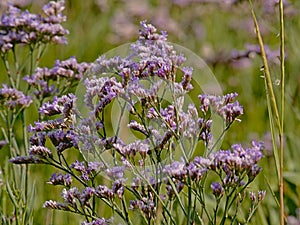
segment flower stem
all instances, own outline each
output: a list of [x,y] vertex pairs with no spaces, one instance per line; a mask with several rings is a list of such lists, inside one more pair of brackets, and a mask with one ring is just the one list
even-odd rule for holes
[[284,17],[283,0],[280,0],[279,3],[280,28],[280,49],[281,81],[281,119],[279,135],[280,135],[280,182],[279,186],[280,196],[280,225],[284,225],[284,193],[283,172],[283,163],[284,157],[283,152],[284,130],[284,117],[285,95],[285,48]]

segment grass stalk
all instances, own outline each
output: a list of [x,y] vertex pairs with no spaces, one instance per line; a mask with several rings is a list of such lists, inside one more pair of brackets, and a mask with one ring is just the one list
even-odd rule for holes
[[280,57],[281,79],[281,115],[280,132],[279,130],[280,138],[280,185],[279,183],[280,191],[280,225],[284,225],[284,190],[283,171],[283,167],[284,157],[283,153],[284,131],[284,121],[285,99],[285,41],[284,20],[284,15],[283,0],[280,0],[279,3],[280,28]]
[[[280,225],[284,225],[285,216],[284,215],[284,184],[283,175],[284,157],[283,153],[284,131],[284,117],[285,95],[285,44],[284,19],[284,15],[283,0],[279,0],[279,9],[280,31],[280,59],[281,81],[281,91],[280,95],[281,107],[281,114],[279,114],[277,103],[274,92],[270,72],[266,55],[264,48],[263,40],[261,34],[251,0],[249,0],[249,5],[250,3],[252,17],[253,19],[262,57],[266,82],[265,81],[266,86],[270,121],[271,128],[274,126],[272,117],[274,116],[275,121],[274,121],[278,128],[279,136],[280,140],[279,153],[279,160],[276,160],[278,152],[274,153],[275,157],[275,161],[277,169],[277,173],[279,177],[279,189],[280,221]],[[272,129],[272,133],[273,145],[275,145],[276,141],[275,129]]]

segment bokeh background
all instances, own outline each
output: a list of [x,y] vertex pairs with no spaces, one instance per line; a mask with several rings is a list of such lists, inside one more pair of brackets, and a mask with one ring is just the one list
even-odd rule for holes
[[[93,62],[98,57],[108,51],[123,44],[136,40],[138,36],[139,22],[145,20],[155,25],[158,29],[167,31],[169,41],[185,47],[199,55],[209,66],[223,89],[223,93],[234,92],[240,93],[238,99],[244,107],[244,113],[241,123],[235,123],[224,139],[222,148],[226,149],[233,143],[243,143],[247,144],[253,139],[265,141],[265,156],[261,165],[264,169],[254,184],[253,189],[267,189],[267,197],[257,212],[252,224],[278,224],[279,218],[279,210],[269,188],[272,187],[273,194],[278,195],[277,181],[272,148],[263,74],[260,69],[262,65],[248,1],[227,0],[86,0],[66,0],[66,8],[64,12],[68,19],[64,26],[71,32],[68,36],[69,45],[49,46],[39,66],[47,66],[51,67],[56,59],[63,60],[75,55],[79,62]],[[285,159],[285,200],[287,215],[295,215],[300,205],[300,111],[300,1],[296,0],[292,1],[285,0],[286,53],[286,100],[285,145],[284,149]],[[253,0],[266,48],[272,75],[275,92],[279,96],[280,90],[279,45],[280,41],[279,34],[278,6],[276,0]],[[36,191],[34,219],[34,224],[79,224],[82,218],[66,213],[42,209],[43,201],[50,199],[59,199],[60,189],[46,184],[47,180],[54,171],[50,168],[42,168],[38,166],[32,166],[31,182],[36,182]],[[16,0],[11,2],[38,14],[46,1],[36,0]],[[8,149],[3,148],[0,153],[1,165],[5,164]],[[0,0],[1,11],[5,10],[6,0]],[[4,78],[0,75],[0,81],[5,82]],[[0,71],[3,71],[3,65],[0,65]],[[36,119],[31,117],[29,121]]]

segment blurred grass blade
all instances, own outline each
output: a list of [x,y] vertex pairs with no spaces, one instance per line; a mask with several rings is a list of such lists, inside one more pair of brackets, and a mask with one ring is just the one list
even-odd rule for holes
[[14,194],[13,193],[13,192],[9,183],[8,179],[6,179],[6,188],[9,196],[16,210],[17,208],[18,210],[18,204]]
[[29,200],[26,205],[26,210],[24,211],[26,211],[25,224],[31,224],[30,221],[33,217],[32,217],[34,206],[36,192],[35,187],[35,182],[32,184],[31,191],[29,198],[28,198]]

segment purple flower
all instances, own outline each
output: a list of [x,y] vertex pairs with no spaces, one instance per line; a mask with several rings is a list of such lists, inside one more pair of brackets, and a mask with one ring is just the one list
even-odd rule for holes
[[[84,100],[86,104],[89,109],[94,111],[96,117],[99,113],[101,113],[105,106],[109,104],[113,99],[123,92],[123,88],[121,83],[117,82],[115,78],[102,77],[100,78],[92,77],[91,79],[87,78],[84,83],[87,89],[86,94],[85,92]],[[95,105],[93,102],[93,100],[96,96],[98,101]]]
[[66,174],[64,175],[60,173],[55,173],[51,175],[51,177],[47,183],[49,184],[56,185],[61,185],[65,186],[70,187],[72,182],[72,178],[70,174]]
[[202,94],[198,96],[201,104],[200,108],[204,115],[208,114],[210,107],[213,112],[214,112],[223,117],[227,124],[228,125],[229,125],[241,115],[243,114],[243,108],[239,103],[238,101],[234,101],[237,96],[237,93],[231,93],[221,97],[219,96],[218,96]]
[[47,148],[43,146],[32,146],[29,150],[29,154],[32,156],[36,156],[47,159],[48,158],[52,158],[53,156],[51,151]]
[[23,11],[19,9],[12,5],[9,6],[6,12],[2,15],[0,23],[0,49],[4,54],[11,49],[16,45],[21,44],[29,45],[35,43],[49,43],[51,42],[59,44],[66,44],[67,42],[65,36],[69,33],[68,30],[64,29],[60,23],[65,21],[66,17],[62,15],[62,11],[64,7],[64,1],[61,1],[55,2],[51,2],[44,6],[44,11],[47,17],[44,17],[38,14],[32,14],[27,11]]
[[152,199],[143,197],[141,200],[131,200],[130,202],[129,209],[134,210],[134,209],[138,209],[149,219],[154,217],[155,215],[156,209],[155,204]]
[[32,146],[36,145],[37,146],[45,146],[46,140],[46,132],[37,132],[39,133],[34,133],[32,137],[30,137],[30,143]]
[[40,164],[45,162],[37,156],[33,155],[28,155],[30,156],[17,156],[10,159],[9,162],[16,164]]
[[192,180],[196,180],[196,181],[200,180],[203,176],[208,170],[207,168],[203,168],[199,166],[192,162],[187,166],[186,167],[186,168],[188,172],[188,174]]
[[82,205],[88,205],[88,201],[92,198],[95,193],[95,189],[90,187],[87,187],[83,189],[81,195],[80,193],[79,199]]
[[24,80],[31,86],[35,87],[38,90],[35,90],[35,95],[38,97],[47,97],[52,95],[56,93],[62,89],[59,88],[62,88],[60,84],[71,86],[76,84],[83,76],[83,74],[90,68],[90,64],[84,62],[79,64],[74,56],[64,61],[57,60],[52,68],[40,68],[38,67],[32,75],[28,75],[24,77]]
[[[63,113],[69,112],[72,108],[76,100],[76,96],[72,94],[68,94],[61,97],[59,97],[55,96],[52,101],[53,102],[47,102],[42,105],[39,110],[40,113],[44,115],[50,116]],[[64,117],[67,117],[69,115],[64,115]]]
[[181,83],[183,90],[190,91],[193,87],[191,83],[191,79],[193,71],[193,68],[189,67],[183,67],[182,70],[184,74],[183,79]]
[[175,193],[175,191],[171,185],[167,184],[166,187],[167,193],[169,197],[169,198],[173,198],[176,192],[179,193],[181,192],[184,187],[184,183],[178,180],[173,180],[172,183],[173,181],[176,191]]
[[113,193],[115,192],[107,187],[107,186],[100,185],[96,188],[95,193],[95,195],[100,198],[112,199],[113,198],[115,193]]
[[49,138],[56,148],[57,151],[61,153],[61,152],[72,147],[78,148],[76,140],[76,136],[73,130],[67,130],[66,132],[62,130],[59,129],[48,132],[48,136]]
[[143,157],[141,158],[145,158],[150,150],[150,146],[148,142],[146,141],[142,141],[138,140],[136,141],[131,143],[127,145],[123,145],[116,143],[118,144],[113,144],[113,145],[118,152],[122,155],[128,157],[133,157],[138,153]]
[[29,107],[32,102],[32,99],[28,96],[24,95],[24,93],[20,91],[13,88],[9,88],[5,83],[4,85],[3,83],[2,88],[0,88],[0,102],[2,106],[5,106],[12,110],[18,107],[22,108],[23,107]]
[[83,225],[107,225],[109,224],[108,221],[103,218],[99,218],[90,222],[86,222],[86,221],[80,224]]
[[63,189],[62,193],[61,193],[63,200],[64,198],[65,203],[73,207],[74,208],[78,207],[76,205],[76,199],[79,199],[80,197],[80,193],[78,189],[76,188],[78,187],[72,187],[71,189],[67,190],[68,189]]
[[50,130],[58,129],[62,128],[62,126],[64,123],[63,119],[59,119],[44,121],[38,122],[40,121],[34,122],[34,126],[30,125],[28,127],[28,131],[31,132],[52,131]]
[[112,187],[113,194],[114,192],[120,199],[123,198],[124,192],[124,186],[125,180],[123,179],[119,179],[115,181],[114,180]]
[[123,178],[125,170],[125,167],[123,166],[113,166],[115,167],[107,168],[106,171],[106,176],[107,174],[110,178],[115,179],[119,179]]
[[211,188],[212,190],[214,195],[218,198],[220,198],[223,194],[224,190],[222,186],[219,182],[214,182],[211,184]]
[[68,211],[69,209],[68,205],[64,203],[57,202],[52,200],[48,200],[50,201],[46,201],[43,205],[43,208],[53,209],[62,210]]
[[167,165],[163,168],[163,172],[172,178],[177,178],[175,179],[181,180],[185,179],[187,175],[187,169],[184,162],[174,161],[174,162],[168,165]]
[[5,140],[0,140],[0,149],[4,147],[4,146],[8,144],[9,143]]
[[251,191],[250,194],[250,200],[251,200],[253,204],[257,204],[262,201],[264,200],[266,193],[266,191],[264,190],[259,190],[257,193],[257,194]]

